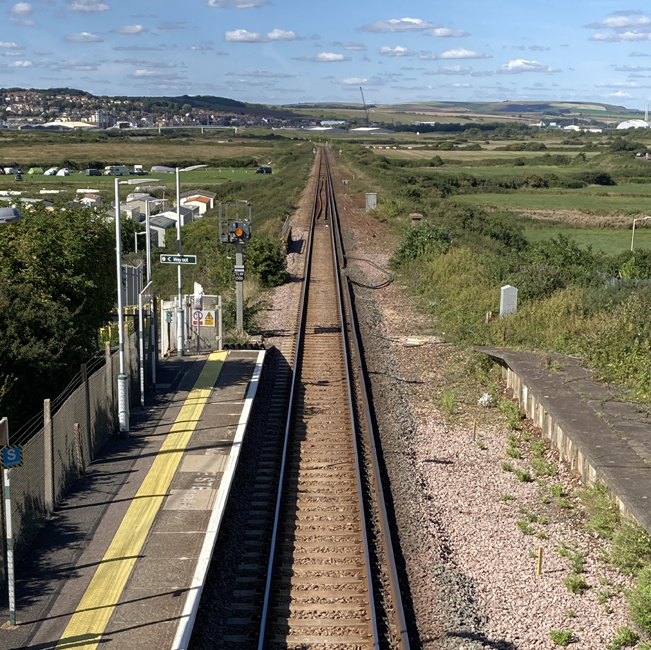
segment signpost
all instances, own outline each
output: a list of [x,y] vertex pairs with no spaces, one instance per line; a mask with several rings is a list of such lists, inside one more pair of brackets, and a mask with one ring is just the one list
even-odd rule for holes
[[7,557],[7,576],[10,622],[10,626],[16,626],[16,621],[15,583],[12,520],[12,512],[10,490],[10,467],[22,465],[22,449],[18,447],[9,447],[9,431],[7,418],[1,418],[0,423],[0,442],[3,446],[1,458],[3,469],[5,508],[6,547]]
[[160,263],[179,264],[184,264],[197,265],[197,255],[170,255],[160,254]]

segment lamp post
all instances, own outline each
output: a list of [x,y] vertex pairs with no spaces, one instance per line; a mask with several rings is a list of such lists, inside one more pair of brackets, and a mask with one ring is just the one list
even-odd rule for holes
[[135,252],[139,251],[138,250],[138,237],[141,236],[147,236],[147,232],[135,232],[134,234]]
[[642,218],[634,218],[633,221],[633,225],[631,243],[631,253],[634,249],[634,241],[635,233],[636,221],[640,220],[646,220],[651,218],[651,216],[645,216]]
[[118,410],[119,430],[122,435],[128,436],[129,432],[128,397],[128,391],[127,376],[125,372],[124,333],[123,295],[122,280],[122,254],[121,231],[121,210],[119,186],[119,181],[117,177],[115,179],[115,213],[116,247],[117,283],[118,313],[119,359],[118,392]]
[[[8,597],[9,603],[10,625],[16,626],[15,578],[14,565],[11,494],[10,485],[10,469],[4,468],[3,475],[5,507],[5,521],[6,543]],[[16,208],[4,207],[0,209],[0,224],[11,224],[19,222],[21,218],[20,212]],[[9,446],[9,430],[7,418],[0,419],[0,444],[7,447]]]
[[[184,349],[184,308],[182,302],[182,264],[177,264],[177,301],[177,356],[182,357]],[[176,196],[177,218],[177,252],[180,257],[182,254],[181,229],[180,179],[180,173],[207,167],[209,165],[197,165],[181,169],[175,168],[176,180]]]

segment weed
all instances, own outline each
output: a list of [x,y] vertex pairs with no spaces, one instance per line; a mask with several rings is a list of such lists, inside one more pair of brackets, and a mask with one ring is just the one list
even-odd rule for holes
[[506,502],[514,500],[514,498],[512,495],[504,494],[501,498],[502,501]]
[[572,509],[572,505],[567,499],[561,498],[557,500],[557,504],[560,508],[565,509]]
[[589,518],[585,525],[585,529],[596,531],[600,536],[608,538],[612,537],[619,520],[619,512],[615,503],[610,496],[605,483],[597,483],[582,491],[579,496],[585,505],[588,513]]
[[502,462],[501,466],[503,471],[512,472],[513,470],[513,468],[510,462]]
[[576,612],[572,609],[568,609],[566,613],[566,617],[569,618],[575,618],[576,616]]
[[611,614],[612,612],[612,610],[610,606],[606,603],[604,605],[604,610],[606,614]]
[[638,523],[631,519],[626,519],[622,524],[615,532],[613,536],[611,556],[611,563],[626,572],[635,574],[651,561],[651,538],[648,534]]
[[550,485],[549,488],[550,492],[554,497],[559,498],[560,498],[564,496],[564,491],[562,486],[560,485]]
[[651,631],[651,567],[645,567],[638,573],[635,586],[626,595],[629,604],[631,619],[646,631]]
[[644,641],[637,646],[637,650],[651,650],[651,642],[647,641]]
[[535,471],[537,476],[552,476],[556,475],[557,471],[555,464],[549,462],[542,458],[534,458],[532,461],[532,465]]
[[484,442],[480,439],[476,441],[476,444],[479,449],[483,451],[487,449],[487,448]]
[[614,595],[612,591],[609,589],[605,589],[600,591],[599,592],[597,597],[599,604],[604,604]]
[[513,430],[519,430],[521,427],[522,414],[519,405],[503,397],[498,403],[498,408],[506,418],[508,426]]
[[529,472],[527,471],[519,470],[515,470],[515,473],[518,478],[521,482],[531,482],[531,476]]
[[521,452],[517,448],[510,446],[506,449],[506,454],[511,457],[515,459],[520,459],[521,457]]
[[519,507],[518,505],[518,513],[526,515],[527,513],[527,509],[520,505]]
[[547,539],[547,535],[546,532],[541,530],[536,533],[536,537],[539,539]]
[[570,592],[580,595],[589,588],[584,577],[580,575],[573,574],[563,579],[563,582]]
[[570,567],[575,574],[580,574],[584,572],[584,558],[583,554],[579,553],[574,553],[569,559]]
[[540,499],[541,503],[545,504],[549,504],[551,502],[549,497],[547,495],[543,494],[540,497]]
[[558,554],[562,557],[571,557],[571,552],[566,546],[562,546],[557,548],[557,550]]
[[524,520],[517,520],[516,524],[518,528],[523,535],[534,535],[534,529],[530,526],[528,522]]
[[445,412],[451,415],[455,412],[457,404],[457,397],[452,391],[446,390],[443,394],[441,398],[441,406]]
[[628,647],[636,645],[639,639],[639,635],[630,628],[625,626],[619,628],[614,639],[608,646],[609,650],[618,650],[624,647]]
[[599,578],[599,584],[602,586],[608,586],[610,583],[611,582],[607,579],[609,578],[600,577],[602,578]]
[[507,437],[508,442],[509,446],[513,446],[517,447],[519,443],[519,437],[513,434],[509,434]]
[[525,442],[530,442],[531,440],[531,436],[529,433],[525,432],[524,431],[521,435],[521,440]]
[[533,454],[535,458],[541,458],[546,449],[546,444],[542,441],[533,441],[530,446]]
[[567,646],[571,641],[574,636],[573,630],[568,630],[563,631],[559,630],[550,630],[550,636],[552,640],[556,645],[561,646]]
[[544,515],[539,515],[538,518],[538,523],[542,524],[543,525],[547,525],[548,523],[548,517]]
[[537,515],[533,513],[529,513],[528,515],[527,513],[527,518],[530,523],[537,523],[538,521],[538,517]]

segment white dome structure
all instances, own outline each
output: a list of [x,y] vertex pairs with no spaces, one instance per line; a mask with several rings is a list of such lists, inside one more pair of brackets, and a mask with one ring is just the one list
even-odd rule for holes
[[648,128],[651,126],[649,122],[641,119],[632,119],[622,122],[616,126],[617,129],[642,128]]

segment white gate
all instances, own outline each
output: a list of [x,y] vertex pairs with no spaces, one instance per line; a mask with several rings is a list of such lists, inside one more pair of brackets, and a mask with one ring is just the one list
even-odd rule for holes
[[[221,350],[223,345],[222,322],[222,303],[221,296],[209,295],[202,295],[201,305],[195,304],[195,295],[183,295],[184,321],[184,352],[195,353],[205,350]],[[177,332],[177,299],[169,301],[161,301],[160,320],[160,353],[164,356],[176,352]]]

